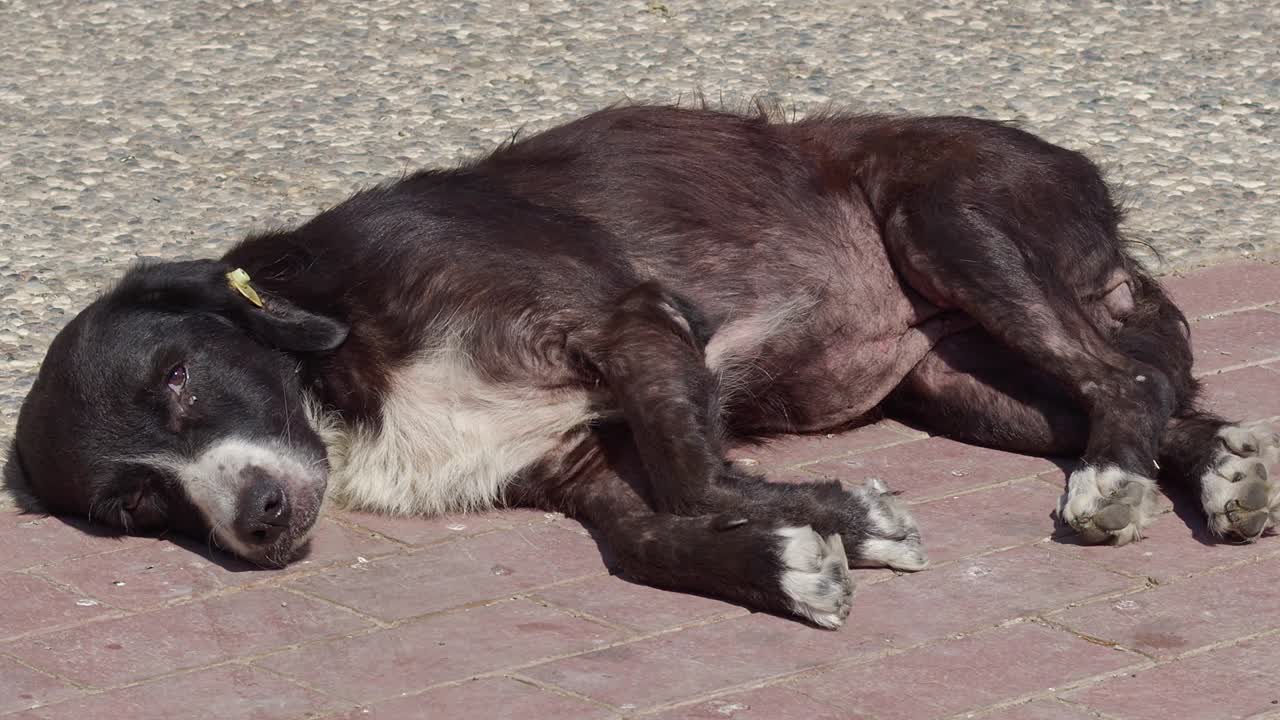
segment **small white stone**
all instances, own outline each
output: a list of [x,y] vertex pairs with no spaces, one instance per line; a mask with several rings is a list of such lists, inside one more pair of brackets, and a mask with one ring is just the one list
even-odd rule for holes
[[982,577],[991,574],[991,570],[985,566],[979,565],[975,565],[966,569],[965,573],[971,577]]

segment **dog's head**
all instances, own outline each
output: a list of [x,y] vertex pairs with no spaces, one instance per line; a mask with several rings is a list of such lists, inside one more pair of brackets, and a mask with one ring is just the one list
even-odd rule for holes
[[131,270],[119,285],[86,308],[56,336],[19,415],[15,441],[16,458],[29,490],[49,511],[88,519],[128,532],[155,532],[172,529],[200,538],[211,536],[219,545],[251,561],[272,566],[287,563],[316,520],[328,480],[324,446],[304,413],[305,396],[298,374],[302,354],[332,350],[344,341],[348,328],[333,319],[307,312],[280,298],[265,296],[262,308],[229,285],[227,265],[213,260],[142,265]]

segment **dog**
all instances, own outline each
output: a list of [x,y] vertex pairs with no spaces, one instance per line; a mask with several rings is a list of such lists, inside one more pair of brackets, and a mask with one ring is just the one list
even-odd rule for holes
[[1265,469],[1280,456],[1280,438],[1269,427],[1239,425],[1198,409],[1187,320],[1129,253],[1119,231],[1121,212],[1092,161],[1007,124],[963,117],[911,117],[826,113],[788,122],[703,108],[616,106],[517,141],[456,169],[424,171],[363,191],[296,228],[249,236],[219,259],[141,264],[58,333],[20,411],[13,454],[28,487],[48,511],[89,518],[123,532],[184,531],[267,567],[287,564],[304,542],[326,497],[349,508],[426,515],[515,505],[562,512],[596,531],[618,572],[640,583],[719,597],[834,629],[850,612],[852,566],[921,570],[928,563],[916,522],[882,482],[774,484],[725,459],[733,441],[846,428],[886,416],[966,442],[1019,452],[1081,457],[1056,511],[1084,542],[1124,544],[1139,539],[1154,514],[1156,480],[1197,493],[1214,533],[1251,542],[1280,520],[1280,488]]

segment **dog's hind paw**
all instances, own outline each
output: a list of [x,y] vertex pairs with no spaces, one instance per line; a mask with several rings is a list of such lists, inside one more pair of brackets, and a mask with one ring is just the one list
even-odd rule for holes
[[1152,522],[1156,513],[1156,494],[1154,481],[1146,477],[1125,471],[1115,466],[1086,466],[1072,473],[1068,481],[1068,488],[1059,502],[1058,517],[1077,531],[1081,540],[1088,544],[1110,543],[1120,546],[1141,539],[1143,530]]
[[1269,528],[1280,524],[1280,484],[1269,477],[1267,468],[1274,465],[1280,457],[1280,435],[1267,425],[1227,425],[1217,433],[1223,444],[1216,451],[1201,479],[1201,497],[1210,529],[1217,535],[1253,542]]
[[780,579],[781,588],[788,598],[793,612],[825,628],[835,629],[841,626],[849,614],[854,585],[848,569],[848,562],[840,535],[831,535],[824,539],[809,526],[781,528],[775,532],[781,537],[780,558],[784,567]]

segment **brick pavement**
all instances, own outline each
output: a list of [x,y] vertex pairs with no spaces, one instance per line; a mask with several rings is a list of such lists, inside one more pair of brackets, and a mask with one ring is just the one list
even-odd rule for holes
[[[1205,543],[1202,521],[1188,528],[1170,502],[1144,542],[1118,549],[1083,547],[1052,538],[1050,513],[1066,472],[1053,462],[964,446],[890,422],[848,433],[797,439],[735,452],[786,479],[828,474],[853,482],[879,475],[913,504],[935,566],[922,573],[901,576],[886,570],[855,571],[859,586],[849,624],[839,632],[822,631],[718,601],[649,589],[609,576],[594,541],[582,527],[561,517],[525,511],[423,520],[331,512],[322,522],[308,558],[284,571],[256,570],[193,543],[96,537],[55,519],[4,513],[0,528],[0,717],[9,718],[522,718],[900,719],[970,717],[1042,720],[1280,718],[1280,536],[1247,547]],[[1280,265],[1225,265],[1167,281],[1192,317],[1198,367],[1205,376],[1212,406],[1249,420],[1280,416]]]

